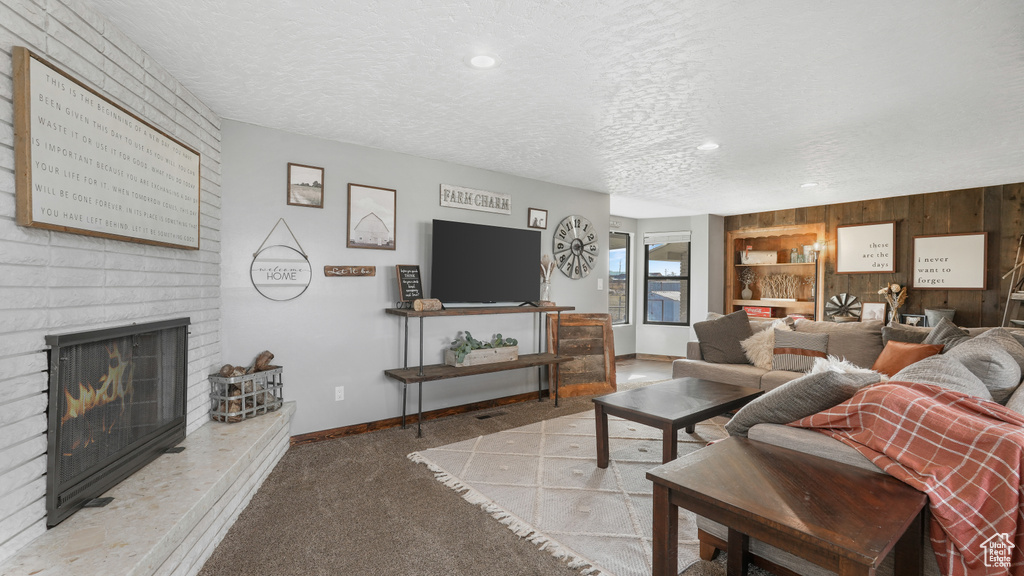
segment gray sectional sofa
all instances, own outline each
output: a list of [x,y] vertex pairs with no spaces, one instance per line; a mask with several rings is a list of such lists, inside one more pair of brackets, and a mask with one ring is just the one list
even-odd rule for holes
[[[797,320],[793,326],[795,333],[829,333],[827,355],[845,359],[862,368],[871,368],[890,339],[906,342],[923,342],[931,329],[901,326],[884,327],[880,321],[840,323]],[[771,390],[805,375],[801,372],[759,368],[747,363],[714,363],[704,360],[700,342],[689,342],[686,358],[673,362],[673,378],[696,377],[741,386]],[[836,440],[814,431],[779,424],[757,423],[746,432],[749,438],[823,457],[882,473],[876,466],[856,450]],[[828,576],[832,573],[804,560],[755,540],[751,540],[751,552],[778,568],[809,576]],[[717,549],[722,549],[727,536],[727,528],[699,516],[697,520],[702,557],[708,561]],[[940,572],[934,554],[925,541],[925,575],[939,576]],[[1006,404],[1020,413],[1024,404],[1024,392],[1014,394]],[[877,574],[890,575],[893,571],[891,553]],[[972,328],[966,330],[973,338],[989,328]],[[770,328],[751,319],[752,330]],[[1014,336],[1019,342],[1023,336]]]

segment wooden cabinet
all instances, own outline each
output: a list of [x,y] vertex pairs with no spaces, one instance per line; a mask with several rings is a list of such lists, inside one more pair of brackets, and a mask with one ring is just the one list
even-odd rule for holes
[[[815,261],[814,253],[806,254],[806,261],[800,261],[800,257],[805,255],[804,247],[825,242],[825,224],[821,223],[728,231],[727,236],[725,313],[737,311],[746,307],[771,308],[772,316],[781,317],[791,314],[799,314],[811,319],[824,319],[824,301],[821,288],[824,284],[824,260],[828,251],[820,250]],[[796,285],[790,299],[765,297],[779,294],[766,294],[762,278],[773,274],[776,279]],[[776,263],[743,264],[743,253],[749,250],[759,252],[774,252]],[[760,281],[750,285],[751,294],[749,298],[743,298],[744,285],[740,279],[743,268],[750,268]],[[797,250],[797,258],[793,258],[793,248]]]

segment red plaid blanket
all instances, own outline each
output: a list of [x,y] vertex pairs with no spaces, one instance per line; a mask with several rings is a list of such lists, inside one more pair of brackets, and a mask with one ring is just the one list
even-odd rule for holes
[[995,403],[927,384],[902,382],[890,382],[867,387],[843,404],[789,424],[822,432],[858,450],[884,471],[928,495],[932,521],[929,533],[942,574],[953,576],[1009,574],[1024,574],[1024,509],[1021,488],[1024,465],[1024,416]]

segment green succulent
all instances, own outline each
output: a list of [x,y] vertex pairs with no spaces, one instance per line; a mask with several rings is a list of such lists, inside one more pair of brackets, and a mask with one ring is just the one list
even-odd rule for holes
[[468,330],[464,332],[460,332],[456,339],[451,342],[450,349],[455,351],[456,363],[462,363],[465,358],[471,351],[480,349],[499,348],[519,345],[517,339],[513,338],[504,338],[500,333],[493,336],[490,341],[481,341],[474,338]]

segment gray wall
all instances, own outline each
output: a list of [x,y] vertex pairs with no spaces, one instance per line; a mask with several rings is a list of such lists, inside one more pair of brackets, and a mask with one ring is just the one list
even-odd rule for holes
[[[0,563],[45,531],[45,505],[47,370],[44,336],[187,316],[192,319],[189,353],[187,428],[190,433],[209,420],[209,385],[206,377],[220,362],[219,306],[220,196],[220,119],[152,61],[121,32],[75,0],[0,0],[0,547]],[[25,46],[174,137],[201,153],[201,251],[179,250],[16,226],[14,180],[12,46]]]
[[[402,321],[383,312],[397,300],[395,264],[419,264],[429,295],[431,219],[436,218],[526,229],[527,207],[548,209],[548,229],[542,233],[542,251],[551,253],[551,233],[562,218],[575,213],[591,220],[601,239],[600,266],[585,279],[574,281],[555,271],[551,296],[558,304],[575,306],[579,312],[607,312],[607,245],[609,199],[607,195],[417,157],[292,134],[232,121],[223,121],[224,209],[222,264],[224,362],[246,364],[261,350],[270,349],[284,368],[284,396],[298,402],[292,433],[301,434],[388,418],[401,415],[402,385],[383,376],[384,369],[402,366]],[[253,255],[279,218],[284,217],[311,261],[314,279],[306,292],[292,301],[278,302],[262,298],[252,286],[248,273]],[[397,250],[391,251],[346,248],[347,183],[397,189]],[[425,321],[425,363],[438,363],[448,342],[462,329],[479,336],[497,333],[518,338],[525,352],[536,350],[537,321],[530,315],[431,318]],[[536,391],[538,370],[526,369],[424,384],[424,411],[487,399]],[[286,206],[286,164],[290,162],[326,168],[324,209]],[[511,216],[439,207],[439,185],[444,183],[512,195]],[[377,276],[362,278],[324,278],[324,265],[376,265]],[[416,360],[417,324],[413,320],[410,361]],[[268,244],[292,242],[280,227]],[[344,386],[344,401],[335,401],[335,386]],[[415,409],[415,387],[411,388],[409,407]]]

